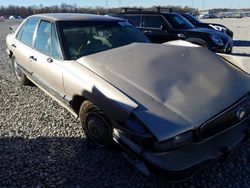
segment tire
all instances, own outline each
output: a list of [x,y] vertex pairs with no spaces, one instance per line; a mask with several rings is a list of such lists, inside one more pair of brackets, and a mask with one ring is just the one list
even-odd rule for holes
[[114,141],[113,143],[112,128],[108,119],[99,108],[89,101],[84,101],[81,106],[79,112],[80,122],[83,129],[87,138],[93,143],[98,146],[104,148],[109,147],[113,147]]
[[31,82],[23,72],[20,67],[15,57],[13,55],[12,60],[12,68],[15,75],[15,76],[21,85],[27,85],[31,84]]

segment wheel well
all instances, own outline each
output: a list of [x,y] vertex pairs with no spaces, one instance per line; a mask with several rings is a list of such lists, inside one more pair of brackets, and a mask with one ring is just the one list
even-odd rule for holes
[[74,95],[71,101],[70,102],[71,107],[78,115],[80,110],[81,104],[84,102],[82,101],[88,100],[84,97],[79,95]]
[[11,60],[13,56],[13,52],[11,51],[9,51],[9,57]]

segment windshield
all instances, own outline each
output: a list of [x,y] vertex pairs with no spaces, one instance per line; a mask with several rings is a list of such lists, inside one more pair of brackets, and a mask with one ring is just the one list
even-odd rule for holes
[[126,21],[118,22],[110,21],[112,22],[101,22],[95,21],[97,22],[75,21],[63,21],[59,23],[59,29],[60,31],[66,58],[70,60],[74,60],[79,58],[83,56],[107,50],[121,46],[127,45],[134,42],[141,42],[146,43],[150,41],[138,30],[127,22]]
[[194,27],[190,22],[185,19],[185,18],[178,14],[166,14],[164,15],[167,20],[171,25],[173,28],[174,29],[193,29]]
[[203,23],[201,21],[194,16],[190,14],[186,14],[187,16],[188,17],[193,20],[194,20],[199,23]]

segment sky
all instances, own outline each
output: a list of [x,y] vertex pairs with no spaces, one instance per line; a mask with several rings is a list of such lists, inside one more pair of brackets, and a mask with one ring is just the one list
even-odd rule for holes
[[115,7],[124,6],[122,7],[129,6],[136,6],[149,7],[154,5],[167,6],[165,5],[184,6],[188,6],[200,9],[223,8],[250,8],[250,0],[40,0],[42,1],[34,0],[0,0],[0,5],[4,6],[13,5],[23,6],[38,5],[42,4],[43,6],[60,5],[64,3],[72,5],[76,4],[77,6],[88,7],[102,6],[103,7]]

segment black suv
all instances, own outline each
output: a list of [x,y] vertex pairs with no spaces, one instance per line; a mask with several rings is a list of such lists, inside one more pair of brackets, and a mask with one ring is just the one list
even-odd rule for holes
[[123,12],[115,14],[114,16],[126,19],[136,26],[140,30],[152,41],[150,42],[159,43],[163,43],[168,41],[177,40],[179,39],[188,41],[206,47],[215,52],[226,53],[231,53],[233,46],[233,42],[231,38],[227,35],[221,32],[215,31],[211,29],[201,28],[197,28],[193,25],[186,19],[184,17],[177,13],[157,11],[144,11],[140,9],[136,10],[132,9],[132,10],[125,9]]
[[199,27],[211,29],[225,33],[232,38],[233,38],[233,33],[230,29],[223,25],[215,23],[204,23],[199,20],[194,16],[190,14],[186,13],[180,13],[180,14],[196,27]]

